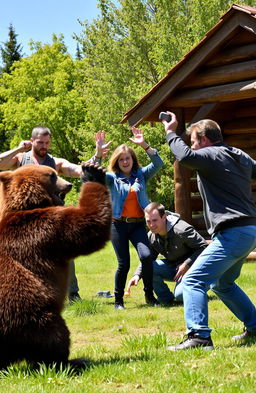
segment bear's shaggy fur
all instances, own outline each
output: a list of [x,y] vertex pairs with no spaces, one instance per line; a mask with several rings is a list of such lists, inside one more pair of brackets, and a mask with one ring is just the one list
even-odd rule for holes
[[[97,182],[90,181],[82,185],[78,207],[64,206],[59,196],[70,190],[71,184],[58,177],[55,170],[46,166],[27,165],[12,172],[8,171],[0,173],[0,368],[5,367],[14,362],[24,359],[34,365],[43,362],[47,364],[67,364],[68,360],[70,343],[69,332],[61,315],[66,295],[68,283],[68,261],[80,255],[87,255],[102,248],[110,237],[111,209],[109,194],[105,186]],[[94,167],[94,174],[100,172],[102,178],[102,170]],[[84,176],[82,180],[87,181],[89,177]],[[83,167],[85,173],[89,168]],[[100,180],[94,179],[92,175],[89,180]]]

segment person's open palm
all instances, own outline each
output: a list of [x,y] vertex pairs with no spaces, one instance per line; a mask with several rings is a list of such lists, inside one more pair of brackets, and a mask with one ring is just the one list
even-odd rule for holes
[[141,145],[144,141],[144,136],[142,130],[135,127],[132,127],[133,138],[129,138],[132,142],[138,145]]
[[106,142],[105,139],[105,131],[103,130],[101,130],[97,132],[95,136],[96,146],[97,152],[101,152],[102,157],[105,157],[110,150],[108,147],[109,147],[112,142],[113,141]]

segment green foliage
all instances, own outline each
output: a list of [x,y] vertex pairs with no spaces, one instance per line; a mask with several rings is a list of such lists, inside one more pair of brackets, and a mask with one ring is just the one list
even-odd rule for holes
[[61,378],[71,378],[75,371],[69,366],[65,367],[61,365],[59,369],[57,369],[55,364],[49,367],[44,364],[39,365],[38,369],[32,369],[24,362],[19,365],[15,364],[10,366],[5,370],[0,370],[0,378],[10,378],[14,377],[23,378],[28,378],[29,376],[33,376],[39,379],[48,379],[49,383],[52,379]]
[[4,65],[2,68],[2,72],[10,73],[14,62],[20,60],[22,56],[22,49],[21,44],[17,44],[17,36],[18,36],[15,32],[15,30],[12,24],[10,24],[9,29],[8,35],[9,37],[8,41],[5,42],[3,46],[0,47],[1,51],[1,53],[2,61]]
[[52,140],[52,151],[53,155],[63,157],[73,162],[78,162],[78,157],[81,153],[83,148],[83,138],[84,134],[81,128],[85,118],[85,101],[77,89],[77,85],[80,79],[79,70],[76,63],[72,59],[65,51],[66,49],[63,43],[55,39],[52,45],[41,45],[38,43],[34,44],[35,53],[31,56],[23,59],[15,64],[11,74],[4,74],[0,84],[0,95],[5,101],[1,106],[5,132],[9,134],[12,139],[11,143],[11,147],[17,146],[21,139],[26,139],[30,137],[32,128],[38,125],[47,125],[51,130],[53,135]]
[[149,336],[141,335],[143,336],[125,337],[122,342],[122,346],[123,348],[132,352],[140,351],[142,349],[149,352],[154,348],[163,348],[167,346],[167,337],[165,333],[159,332],[160,333],[153,334]]
[[[231,2],[220,0],[172,0],[120,0],[119,2],[111,0],[99,0],[98,5],[101,12],[100,16],[90,24],[86,21],[81,23],[83,30],[81,34],[77,39],[83,53],[83,59],[80,63],[85,75],[85,81],[82,92],[87,104],[87,115],[92,129],[106,129],[108,133],[108,138],[113,141],[113,148],[122,142],[126,142],[130,135],[126,125],[119,124],[125,112],[130,108],[162,78],[171,67],[175,64],[196,44],[201,40],[204,35],[217,21],[221,14],[229,8]],[[173,168],[169,161],[170,153],[168,148],[164,147],[165,140],[161,126],[152,127],[142,125],[147,141],[159,150],[165,162],[165,166],[157,176],[153,178],[149,187],[151,200],[157,200],[163,203],[169,208],[173,208]],[[146,155],[138,152],[141,163],[146,164]]]
[[70,307],[70,312],[73,313],[74,316],[78,316],[83,317],[87,315],[92,315],[102,312],[102,307],[96,300],[92,298],[93,299],[88,299],[74,302]]
[[[113,141],[112,150],[121,143],[131,143],[128,138],[132,135],[128,126],[120,124],[123,115],[167,73],[169,69],[181,60],[182,56],[198,43],[212,26],[216,24],[220,16],[230,8],[232,1],[221,0],[98,0],[99,16],[90,23],[81,20],[81,32],[77,39],[77,50],[76,61],[68,55],[62,34],[58,37],[54,35],[52,45],[44,45],[40,42],[30,42],[34,54],[15,63],[10,74],[4,74],[0,81],[0,140],[3,148],[17,146],[21,139],[29,137],[33,127],[40,124],[48,126],[53,132],[52,145],[52,155],[66,158],[75,163],[89,158],[94,152],[94,135],[100,129],[107,130],[107,139]],[[173,209],[173,171],[171,155],[166,145],[162,125],[147,125],[142,125],[147,142],[157,148],[165,162],[165,167],[150,181],[149,190],[151,200],[157,200],[165,204],[167,208]],[[142,166],[148,163],[147,155],[140,149],[136,148]],[[240,1],[240,4],[255,5],[255,0]],[[107,159],[103,164],[107,166]]]

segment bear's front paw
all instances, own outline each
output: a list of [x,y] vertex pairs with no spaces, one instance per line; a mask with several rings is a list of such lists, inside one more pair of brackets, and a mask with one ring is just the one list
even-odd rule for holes
[[81,180],[83,183],[90,182],[97,182],[102,184],[105,185],[105,172],[103,168],[97,165],[89,163],[83,163],[82,166],[82,170],[83,172],[81,176]]

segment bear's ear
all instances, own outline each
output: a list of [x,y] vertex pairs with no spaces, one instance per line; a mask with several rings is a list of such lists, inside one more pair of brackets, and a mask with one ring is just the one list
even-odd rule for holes
[[5,172],[1,172],[0,175],[0,182],[2,182],[4,184],[8,184],[11,180],[13,176],[12,172],[10,171],[3,171]]

